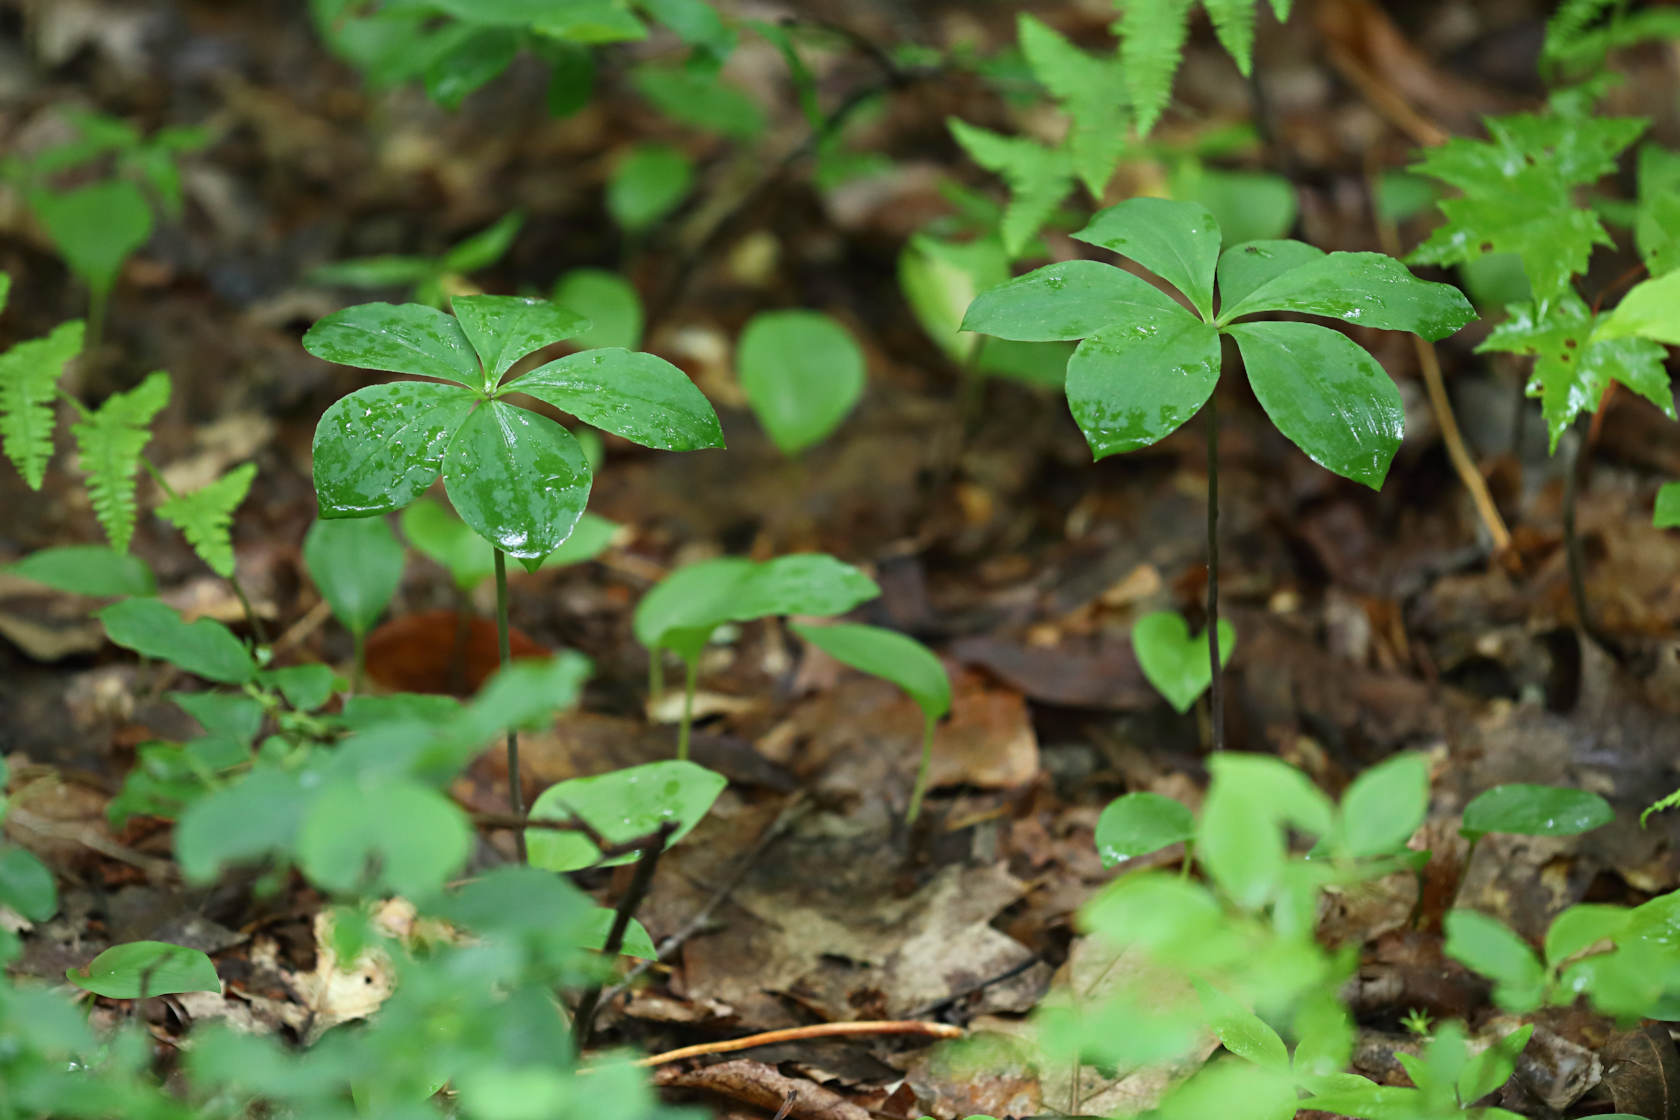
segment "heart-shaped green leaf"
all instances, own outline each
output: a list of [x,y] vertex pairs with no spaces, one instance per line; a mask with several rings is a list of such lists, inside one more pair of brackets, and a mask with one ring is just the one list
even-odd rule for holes
[[1318,325],[1289,322],[1261,322],[1236,325],[1228,329],[1242,353],[1249,380],[1259,401],[1278,429],[1316,463],[1342,476],[1379,490],[1403,435],[1404,411],[1398,389],[1377,361],[1344,334]]
[[1308,260],[1260,285],[1234,306],[1228,304],[1220,317],[1221,323],[1257,311],[1284,311],[1329,316],[1360,327],[1408,330],[1433,341],[1450,335],[1475,318],[1475,312],[1462,293],[1450,285],[1417,279],[1403,264],[1386,254],[1370,252],[1338,252]]
[[451,501],[465,522],[492,545],[534,567],[569,536],[586,506],[592,475],[581,449],[567,430],[549,418],[499,401],[490,401],[468,417],[449,444],[444,461],[444,482]]
[[394,511],[414,500],[438,478],[447,445],[478,401],[474,394],[457,386],[415,382],[398,382],[367,387],[340,399],[326,410],[316,428],[313,447],[313,475],[322,517],[358,517]]
[[[596,776],[566,780],[545,790],[532,805],[529,816],[539,819],[564,819],[578,813],[610,842],[621,843],[653,832],[669,820],[677,823],[672,843],[688,833],[704,816],[728,782],[723,776],[691,762],[670,760],[631,767]],[[600,864],[608,866],[630,862],[638,857],[634,852],[602,860],[598,848],[581,832],[530,828],[526,835],[531,865],[553,871],[569,871]]]
[[[1138,619],[1132,629],[1132,642],[1140,667],[1149,681],[1178,712],[1186,713],[1212,681],[1208,639],[1205,631],[1193,639],[1184,618],[1173,611],[1158,611]],[[1221,619],[1219,626],[1220,663],[1222,667],[1228,662],[1235,643],[1235,632],[1228,621]]]
[[1076,239],[1098,246],[1134,260],[1167,281],[1189,298],[1204,319],[1211,319],[1213,287],[1222,234],[1213,214],[1199,203],[1144,197],[1132,198],[1099,212],[1085,228],[1073,235]]
[[1183,312],[1172,298],[1142,278],[1114,266],[1095,261],[1077,260],[1049,265],[982,291],[970,304],[959,329],[1017,341],[1048,341],[1081,339],[1095,334],[1107,327],[1164,312]]
[[909,694],[929,720],[937,720],[951,709],[952,693],[949,677],[939,658],[925,646],[904,634],[883,628],[859,624],[834,624],[815,626],[795,623],[789,627],[800,637],[846,665],[893,682]]
[[713,408],[691,379],[674,365],[652,354],[609,348],[581,352],[544,365],[508,384],[508,390],[526,393],[599,428],[650,447],[666,450],[689,450],[724,446],[721,428]]
[[1065,387],[1070,409],[1097,459],[1147,446],[1170,434],[1196,413],[1212,393],[1220,370],[1220,343],[1215,329],[1176,306],[1109,327],[1081,342],[1069,360]]
[[124,179],[111,179],[68,190],[31,192],[30,205],[72,271],[95,292],[110,291],[127,257],[149,240],[153,227],[152,211],[138,185]]
[[206,679],[229,684],[243,684],[255,677],[256,664],[244,645],[222,624],[210,619],[200,619],[190,624],[184,621],[176,611],[154,598],[127,599],[97,612],[110,640],[118,645],[144,655],[168,661],[183,670]]
[[1195,834],[1195,822],[1190,810],[1176,799],[1149,792],[1137,792],[1121,796],[1104,808],[1095,829],[1095,845],[1105,867],[1113,867],[1126,860],[1191,840]]
[[490,392],[513,364],[528,354],[587,330],[590,324],[586,318],[547,300],[532,298],[495,295],[456,296],[451,305],[461,329],[482,361],[484,391]]
[[68,969],[65,976],[75,986],[104,997],[130,999],[202,991],[220,993],[222,989],[214,964],[206,954],[199,950],[159,941],[137,941],[114,946],[99,954],[85,967]]
[[742,332],[736,353],[740,383],[756,416],[780,451],[791,456],[827,437],[854,407],[865,385],[865,364],[862,352],[846,330],[827,316],[807,310],[765,312],[754,317]]
[[346,365],[439,378],[477,388],[483,381],[480,363],[457,319],[438,309],[423,305],[374,302],[349,307],[322,318],[305,334],[302,343],[307,351],[322,359]]

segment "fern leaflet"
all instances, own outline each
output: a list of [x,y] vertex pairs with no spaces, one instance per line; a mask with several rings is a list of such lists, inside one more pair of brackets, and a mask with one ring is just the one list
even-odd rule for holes
[[[1114,0],[1121,15],[1114,28],[1121,41],[1120,55],[1137,120],[1138,135],[1147,135],[1157,121],[1168,100],[1188,35],[1188,23],[1194,0]],[[1218,37],[1245,77],[1251,72],[1255,21],[1253,0],[1201,0]],[[1271,0],[1271,7],[1279,22],[1288,19],[1292,0]]]
[[171,386],[169,374],[157,370],[130,391],[113,394],[101,407],[73,426],[82,471],[87,475],[87,485],[93,509],[115,552],[127,552],[136,522],[136,478],[142,453],[151,436],[148,425],[169,401]]
[[230,533],[233,510],[244,500],[256,471],[255,465],[247,463],[233,469],[215,481],[195,491],[172,498],[158,507],[156,513],[182,532],[198,556],[218,575],[230,578],[235,567]]
[[1613,50],[1642,43],[1680,37],[1680,12],[1657,7],[1628,12],[1614,0],[1566,0],[1548,22],[1541,54],[1541,65],[1555,70],[1568,67],[1583,70],[1601,69],[1606,55]]
[[1012,258],[1020,256],[1036,232],[1054,212],[1073,185],[1073,162],[1065,149],[1047,147],[1027,138],[1006,136],[951,118],[948,124],[955,138],[976,163],[1002,177],[1008,183],[1011,198],[1000,221],[999,232],[1007,252]]
[[1129,142],[1130,114],[1125,73],[1115,56],[1094,58],[1075,47],[1057,32],[1024,13],[1017,22],[1020,47],[1036,79],[1048,90],[1071,120],[1065,143],[1074,171],[1099,203],[1107,183]]
[[48,336],[19,343],[0,356],[0,440],[7,455],[32,490],[39,490],[52,452],[55,418],[53,403],[56,387],[65,366],[82,348],[83,322],[76,320],[59,325]]

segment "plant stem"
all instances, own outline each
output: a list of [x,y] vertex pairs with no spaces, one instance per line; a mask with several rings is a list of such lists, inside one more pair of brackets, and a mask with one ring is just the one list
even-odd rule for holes
[[1222,751],[1225,745],[1224,703],[1219,638],[1218,583],[1219,560],[1218,539],[1218,419],[1216,397],[1210,395],[1206,408],[1207,438],[1207,546],[1208,556],[1207,579],[1207,627],[1211,672],[1209,692],[1212,724],[1211,746],[1214,751]]
[[664,690],[664,668],[662,660],[663,648],[654,648],[649,655],[648,678],[648,690],[650,699],[658,697]]
[[[499,664],[504,667],[510,662],[510,647],[508,613],[508,599],[505,552],[494,547],[494,565],[496,584],[496,612]],[[517,817],[525,816],[519,759],[517,730],[509,727],[506,737],[506,748],[510,812]],[[528,862],[526,838],[523,829],[514,832],[518,860],[522,864]]]
[[677,760],[684,761],[688,760],[694,699],[697,688],[697,680],[699,664],[699,656],[685,658],[685,681],[683,707],[679,727],[677,750]]
[[926,790],[930,772],[933,740],[936,726],[936,719],[931,716],[925,716],[921,760],[913,788],[906,817],[906,825],[914,825],[918,817]]
[[[620,901],[602,949],[603,955],[610,960],[620,952],[630,922],[649,890],[659,859],[669,845],[677,826],[675,822],[668,821],[660,826],[655,842],[643,849],[635,867],[631,881]],[[601,1004],[603,985],[597,983],[585,995],[579,1006],[574,1021],[574,1042],[580,1052],[587,1046],[595,1015]]]
[[97,352],[102,344],[109,294],[108,289],[96,286],[89,286],[89,311],[87,323],[85,350],[90,353]]
[[358,630],[353,633],[353,659],[352,674],[350,682],[349,695],[354,696],[359,692],[365,672],[365,634]]

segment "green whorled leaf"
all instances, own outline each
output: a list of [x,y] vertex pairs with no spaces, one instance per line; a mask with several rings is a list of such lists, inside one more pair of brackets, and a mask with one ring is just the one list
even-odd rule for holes
[[[1147,679],[1180,714],[1186,713],[1211,683],[1212,671],[1207,632],[1192,638],[1185,618],[1173,611],[1157,611],[1144,616],[1134,623],[1131,639],[1139,665]],[[1221,619],[1219,625],[1219,653],[1221,668],[1228,663],[1236,641],[1236,633],[1229,621]]]
[[192,801],[181,814],[173,832],[176,857],[188,882],[211,883],[224,867],[290,853],[313,794],[293,772],[259,768]]
[[1190,810],[1181,802],[1173,798],[1150,792],[1135,792],[1118,797],[1103,809],[1095,828],[1095,847],[1105,867],[1114,867],[1127,860],[1151,853],[1171,845],[1192,840],[1195,835],[1195,822]]
[[[441,503],[422,498],[403,509],[400,522],[403,534],[412,547],[449,571],[457,587],[464,592],[469,592],[494,574],[493,549],[458,517]],[[546,569],[580,563],[594,558],[607,548],[621,526],[586,510],[569,537],[544,559],[541,566]]]
[[1397,260],[1379,252],[1338,252],[1306,261],[1254,289],[1235,306],[1227,306],[1220,316],[1222,322],[1259,311],[1284,311],[1333,317],[1353,325],[1410,331],[1432,341],[1452,334],[1476,317],[1464,295],[1450,285],[1419,280]]
[[1008,264],[1000,240],[989,236],[962,243],[943,240],[919,233],[908,240],[898,259],[898,280],[903,295],[924,331],[954,362],[967,362],[973,357],[980,339],[961,333],[964,316],[978,294],[1008,279]]
[[1602,341],[1624,338],[1642,338],[1680,347],[1680,270],[1644,280],[1629,290],[1610,313],[1599,318],[1592,334],[1593,341]]
[[1001,135],[952,117],[946,122],[955,140],[976,163],[1004,179],[1011,196],[999,222],[998,233],[1010,258],[1019,257],[1075,184],[1072,156],[1066,149],[1046,147],[1028,138]]
[[521,47],[525,35],[517,29],[502,27],[482,28],[462,26],[449,29],[458,33],[451,36],[446,46],[430,59],[422,75],[428,96],[437,104],[448,109],[457,109],[466,97],[502,73],[514,59]]
[[714,409],[689,377],[674,365],[651,354],[610,348],[584,351],[546,364],[509,383],[507,389],[535,397],[596,427],[650,447],[665,450],[690,450],[723,446],[723,435]]
[[1184,294],[1206,320],[1211,318],[1213,288],[1221,240],[1221,231],[1212,213],[1199,203],[1141,197],[1127,200],[1099,212],[1086,227],[1073,235],[1077,239],[1129,258],[1152,271]]
[[1198,203],[1208,208],[1219,224],[1225,241],[1230,244],[1287,237],[1299,212],[1295,186],[1286,177],[1266,172],[1230,171],[1209,167],[1198,160],[1184,160],[1168,179],[1172,197]]
[[719,624],[777,615],[834,616],[880,594],[875,582],[853,567],[823,553],[792,554],[761,563],[726,556],[678,568],[642,597],[634,613],[633,628],[637,640],[649,650],[670,646],[673,634],[699,631],[701,645]]
[[444,483],[453,506],[471,528],[497,548],[533,568],[571,534],[587,503],[593,475],[576,441],[561,425],[543,416],[497,400],[486,403],[466,419],[447,446],[443,467]]
[[861,624],[830,624],[817,626],[794,623],[789,628],[797,635],[842,663],[860,671],[883,678],[899,686],[916,702],[928,720],[937,720],[950,711],[952,700],[951,680],[937,655],[913,638],[892,630]]
[[1222,254],[1216,269],[1221,303],[1220,320],[1226,322],[1235,314],[1230,309],[1241,305],[1251,294],[1277,277],[1312,261],[1323,259],[1327,254],[1315,247],[1296,240],[1259,240],[1232,245]]
[[[723,776],[690,762],[671,760],[625,768],[597,776],[569,779],[548,788],[534,802],[529,813],[532,818],[558,820],[580,814],[609,842],[622,843],[653,832],[668,821],[678,824],[670,842],[679,841],[701,820],[728,782]],[[599,864],[605,867],[634,861],[638,854],[633,852],[603,860],[597,847],[581,832],[531,828],[525,833],[531,865],[551,871],[570,871]]]
[[156,593],[155,577],[144,561],[137,557],[117,552],[105,546],[64,546],[39,550],[0,568],[2,572],[70,593],[95,597],[148,596]]
[[1099,261],[1077,260],[1048,265],[980,292],[970,305],[958,329],[1019,341],[1049,341],[1082,339],[1141,317],[1183,314],[1183,310],[1171,297],[1140,277]]
[[0,844],[0,906],[8,907],[30,921],[38,923],[50,920],[58,910],[58,898],[53,874],[37,857],[24,848]]
[[1084,339],[1067,363],[1066,392],[1072,415],[1085,436],[1096,459],[1149,446],[1174,431],[1198,411],[1214,390],[1220,370],[1220,344],[1216,329],[1177,306],[1135,316]]
[[842,422],[861,396],[866,378],[863,354],[846,329],[825,315],[809,310],[763,312],[753,317],[741,333],[737,349],[737,365],[741,385],[754,412],[779,450],[791,456],[825,438]]
[[452,309],[463,332],[483,362],[485,391],[490,392],[510,367],[526,355],[586,330],[590,324],[584,317],[544,299],[490,295],[457,296],[452,302]]
[[[611,907],[595,906],[587,916],[580,931],[579,947],[594,950],[603,950],[616,917],[616,911]],[[647,929],[638,921],[631,917],[622,938],[618,952],[625,956],[645,960],[657,960],[657,951]]]
[[66,969],[66,978],[75,986],[103,997],[129,999],[202,991],[221,993],[222,989],[214,964],[206,954],[199,950],[160,941],[137,941],[114,946],[99,954],[86,967]]
[[635,147],[615,167],[607,185],[605,200],[608,212],[619,225],[632,233],[639,233],[652,227],[678,207],[692,190],[694,175],[692,162],[681,152],[664,144],[643,144]]
[[1100,199],[1118,161],[1131,142],[1129,101],[1125,72],[1116,56],[1092,57],[1037,19],[1023,13],[1018,16],[1018,43],[1035,78],[1046,87],[1071,120],[1065,142],[1074,170],[1093,196]]
[[194,491],[173,497],[156,507],[157,515],[181,531],[194,551],[212,571],[226,578],[233,574],[235,562],[231,539],[232,514],[247,496],[256,472],[255,464],[247,463],[234,468],[212,482]]
[[1680,481],[1670,481],[1661,486],[1655,499],[1653,522],[1656,528],[1680,528]]
[[1536,359],[1527,394],[1539,397],[1548,428],[1550,448],[1554,453],[1564,430],[1582,413],[1593,411],[1613,380],[1644,396],[1671,418],[1676,415],[1671,383],[1664,365],[1666,354],[1661,344],[1642,338],[1596,338],[1593,315],[1573,293],[1543,308],[1533,303],[1512,305],[1507,320],[1496,327],[1477,351],[1503,351],[1532,356]]
[[58,325],[47,336],[18,343],[0,354],[0,444],[31,490],[39,490],[53,449],[52,439],[55,419],[53,408],[58,380],[68,362],[82,351],[84,326],[79,319]]
[[152,436],[148,425],[168,403],[171,389],[169,374],[156,370],[131,390],[112,394],[97,410],[75,423],[72,428],[78,450],[80,469],[86,474],[90,503],[112,546],[118,552],[126,552],[134,530],[137,510],[135,482],[144,448]]
[[1393,757],[1361,773],[1345,792],[1340,809],[1340,839],[1342,848],[1349,857],[1360,858],[1389,854],[1402,849],[1423,821],[1427,812],[1429,795],[1429,768],[1427,759],[1420,754],[1408,753]]
[[670,573],[640,599],[633,615],[633,631],[638,641],[650,651],[668,646],[671,635],[681,632],[704,630],[699,640],[702,645],[714,628],[733,617],[734,603],[742,594],[742,585],[758,567],[756,563],[745,558],[719,557],[686,565]]
[[555,303],[571,308],[590,320],[591,326],[576,337],[574,342],[583,349],[612,348],[636,349],[641,343],[644,315],[639,294],[633,285],[618,273],[599,269],[576,269],[564,274],[557,283],[552,297]]
[[440,262],[444,270],[454,273],[469,273],[488,267],[501,259],[511,246],[523,225],[525,215],[519,209],[507,213],[490,225],[462,239],[445,252]]
[[1455,909],[1448,912],[1444,920],[1446,938],[1444,949],[1448,955],[1495,982],[1494,998],[1504,1009],[1516,1013],[1532,1010],[1542,1002],[1545,977],[1545,968],[1527,942],[1498,920],[1473,910]]
[[359,517],[391,512],[413,501],[438,478],[448,445],[479,399],[465,388],[431,383],[397,382],[360,389],[332,404],[323,415],[316,428],[313,447],[313,475],[322,517]]
[[1548,836],[1576,835],[1606,825],[1615,815],[1603,797],[1589,791],[1526,783],[1513,783],[1493,787],[1480,794],[1464,808],[1460,830],[1468,836],[1477,837],[1490,833]]
[[357,636],[365,635],[388,605],[401,580],[404,562],[404,550],[384,518],[376,517],[316,521],[306,534],[303,547],[304,565],[338,621]]
[[1379,490],[1402,437],[1405,411],[1397,387],[1376,360],[1345,335],[1318,325],[1287,322],[1261,322],[1236,325],[1228,329],[1242,353],[1250,385],[1273,423],[1313,461],[1340,475]]
[[113,287],[125,260],[150,238],[154,224],[151,209],[138,186],[126,180],[111,179],[68,190],[39,190],[30,192],[30,206],[70,268],[94,292],[107,292]]
[[173,609],[153,598],[125,600],[105,608],[97,614],[112,642],[142,655],[165,660],[185,671],[206,679],[228,684],[243,684],[255,678],[256,665],[246,648],[224,625],[209,619],[200,619],[188,625]]
[[324,360],[363,368],[433,377],[477,388],[483,381],[480,364],[464,330],[455,318],[436,308],[414,303],[397,305],[375,302],[348,307],[320,319],[303,337],[302,344],[308,352]]
[[766,124],[765,113],[752,98],[736,87],[721,81],[714,75],[701,74],[685,67],[641,65],[632,72],[631,79],[638,92],[665,115],[683,123],[717,132],[736,140],[751,140],[763,132]]
[[472,830],[464,813],[443,794],[412,781],[386,779],[376,782],[339,781],[318,792],[307,810],[297,833],[295,848],[299,866],[314,883],[333,891],[389,891],[418,900],[438,891],[465,861],[472,847]]

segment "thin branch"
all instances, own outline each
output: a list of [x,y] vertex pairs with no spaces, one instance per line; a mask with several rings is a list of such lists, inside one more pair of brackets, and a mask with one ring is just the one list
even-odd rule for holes
[[640,1059],[631,1064],[641,1067],[651,1067],[699,1056],[732,1052],[770,1045],[815,1039],[843,1037],[903,1035],[937,1039],[954,1039],[964,1037],[963,1028],[941,1023],[913,1020],[878,1020],[822,1023],[770,1031],[738,1038],[686,1046]]
[[1219,562],[1218,529],[1218,417],[1215,393],[1209,396],[1206,407],[1207,441],[1207,564],[1207,629],[1211,670],[1209,698],[1212,718],[1211,749],[1221,752],[1225,746],[1224,700],[1219,636],[1218,583]]
[[[609,961],[618,955],[631,919],[649,891],[658,862],[677,828],[676,821],[667,821],[660,826],[656,842],[644,848],[635,868],[631,881],[620,901],[611,927],[601,950]],[[585,995],[578,1008],[574,1021],[574,1033],[577,1047],[580,1051],[587,1046],[596,1013],[602,1002],[603,985],[597,983]]]

